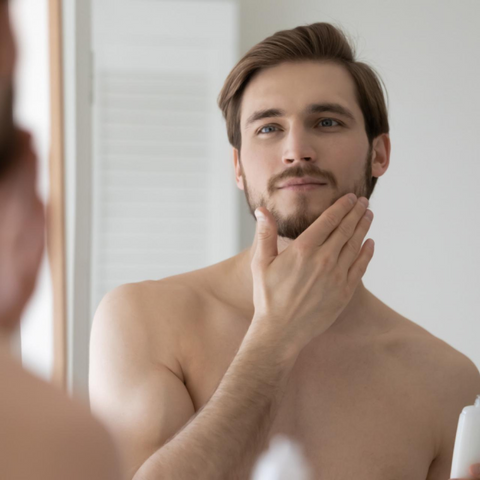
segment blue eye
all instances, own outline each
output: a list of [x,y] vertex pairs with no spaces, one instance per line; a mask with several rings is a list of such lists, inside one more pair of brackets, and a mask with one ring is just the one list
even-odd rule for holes
[[338,125],[322,125],[325,126],[335,126],[339,125],[339,121],[338,123],[337,121],[330,118],[325,118],[321,120],[320,123],[321,124],[326,121],[333,122],[334,122]]
[[[323,126],[324,127],[333,127],[340,126],[339,122],[331,118],[322,118],[317,125],[319,125]],[[266,125],[261,128],[257,133],[259,135],[265,135],[273,132],[263,131],[264,129],[268,129],[268,128],[277,130],[277,127],[273,125]],[[330,122],[330,125],[322,125],[323,124],[323,122]],[[331,124],[331,122],[333,122],[336,124]]]
[[263,127],[259,130],[259,132],[257,133],[262,134],[269,133],[271,132],[264,132],[262,133],[262,130],[266,128],[277,128],[271,125],[268,125]]

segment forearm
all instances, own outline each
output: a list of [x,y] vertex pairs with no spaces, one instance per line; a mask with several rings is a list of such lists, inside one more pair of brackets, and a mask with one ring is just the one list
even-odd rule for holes
[[234,480],[247,478],[259,454],[265,445],[267,436],[283,396],[290,372],[298,356],[294,353],[285,354],[285,350],[259,335],[251,335],[247,334],[238,352],[215,392],[207,403],[185,426],[181,431],[147,460],[135,475],[134,480],[159,480],[175,478],[177,480],[194,480]]

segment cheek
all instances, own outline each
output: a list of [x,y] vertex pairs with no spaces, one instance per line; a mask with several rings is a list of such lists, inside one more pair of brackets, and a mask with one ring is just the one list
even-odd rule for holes
[[250,138],[252,137],[246,139],[242,145],[242,158],[248,159],[248,164],[255,168],[256,167],[261,167],[274,164],[282,157],[283,142],[273,137],[267,138]]
[[331,158],[335,158],[335,163],[334,168],[337,170],[347,169],[353,171],[363,169],[364,162],[368,149],[368,145],[365,146],[358,142],[354,143],[344,142],[337,142],[331,146]]
[[257,190],[257,191],[266,189],[268,181],[275,174],[275,163],[272,159],[267,157],[267,155],[262,155],[261,152],[256,151],[254,155],[248,157],[244,156],[247,161],[242,162],[243,172],[244,175],[248,184],[249,189]]

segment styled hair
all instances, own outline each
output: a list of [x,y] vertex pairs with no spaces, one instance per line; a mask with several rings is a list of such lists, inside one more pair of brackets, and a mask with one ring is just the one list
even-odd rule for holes
[[[323,62],[327,61],[343,66],[354,80],[356,98],[363,114],[368,142],[371,147],[374,138],[383,133],[389,133],[388,113],[382,88],[383,81],[373,68],[362,62],[356,60],[356,53],[346,36],[340,29],[328,23],[319,22],[286,30],[279,31],[257,44],[249,50],[230,72],[217,99],[218,105],[225,119],[229,143],[240,152],[241,144],[241,135],[240,122],[242,98],[246,87],[255,74],[266,68],[276,66],[285,62],[318,61]],[[377,178],[372,178],[372,188],[375,185]]]
[[0,173],[0,180],[5,176],[8,170],[12,167],[14,162],[15,134],[13,119],[13,87],[11,84],[6,91],[0,93]]
[[[0,92],[0,179],[3,177],[12,165],[13,161],[13,137],[14,133],[13,122],[13,86],[9,85],[6,91]],[[8,0],[0,0],[0,5],[8,3]]]

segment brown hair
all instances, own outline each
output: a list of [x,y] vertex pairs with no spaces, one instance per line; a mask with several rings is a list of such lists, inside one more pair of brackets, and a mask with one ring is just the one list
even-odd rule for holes
[[[364,118],[367,137],[370,145],[378,135],[389,132],[388,112],[383,93],[381,78],[372,67],[355,59],[355,51],[342,30],[328,23],[320,22],[287,30],[279,31],[251,48],[236,65],[229,74],[218,97],[217,101],[226,121],[227,133],[230,144],[240,152],[241,144],[240,113],[243,94],[247,85],[254,75],[264,68],[275,66],[285,62],[314,61],[329,61],[343,66],[349,72],[355,83],[357,100]],[[372,178],[372,191],[377,179]]]
[[13,119],[13,88],[10,84],[6,91],[0,91],[0,180],[13,165],[14,161],[13,151],[15,146],[15,141],[14,137],[15,133]]
[[[13,160],[13,137],[14,133],[13,120],[13,84],[8,84],[5,88],[2,82],[0,80],[0,179],[5,175],[8,169],[12,166]],[[7,4],[9,0],[0,0],[0,5]]]

